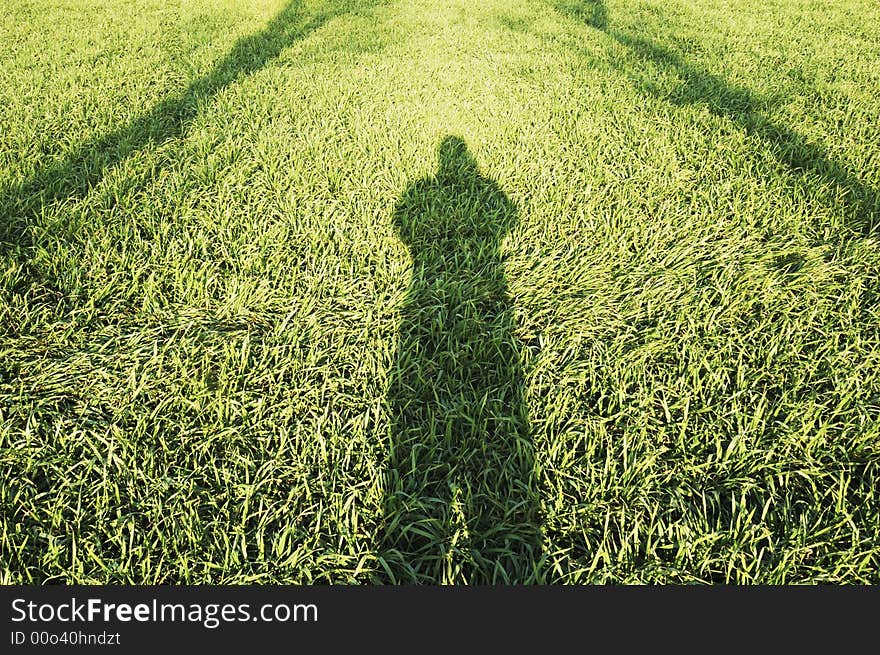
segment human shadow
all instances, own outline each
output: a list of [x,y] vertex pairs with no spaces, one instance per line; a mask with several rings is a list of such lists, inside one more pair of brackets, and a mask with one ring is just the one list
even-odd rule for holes
[[536,581],[541,542],[540,519],[520,351],[514,332],[514,310],[507,288],[500,249],[501,240],[517,220],[517,209],[495,182],[482,174],[463,140],[449,135],[440,144],[437,176],[411,183],[398,202],[393,219],[398,235],[411,251],[412,271],[408,293],[403,306],[396,356],[387,397],[392,416],[390,459],[385,480],[384,524],[380,556],[389,583],[511,583]]
[[[706,107],[711,113],[741,126],[746,132],[759,138],[766,144],[774,157],[794,173],[811,173],[840,190],[847,203],[847,227],[858,235],[867,236],[880,228],[880,193],[860,179],[858,175],[828,152],[822,145],[812,142],[795,130],[768,119],[761,111],[760,100],[748,89],[734,84],[687,61],[671,49],[643,36],[622,31],[609,24],[607,9],[603,0],[550,0],[550,4],[562,14],[603,32],[625,47],[636,57],[659,66],[672,69],[683,83],[672,94],[665,92],[648,82],[640,86],[642,90],[678,106],[699,104]],[[633,76],[640,75],[635,69],[624,71]]]
[[101,181],[107,170],[147,147],[181,136],[206,101],[237,81],[266,67],[286,49],[320,27],[330,19],[365,4],[368,0],[332,0],[323,4],[317,12],[305,11],[302,0],[290,0],[261,32],[240,39],[226,56],[218,62],[210,72],[196,79],[186,88],[162,100],[145,113],[109,133],[84,142],[59,160],[39,168],[27,178],[0,190],[0,256],[10,255],[26,263],[28,251],[33,245],[31,228],[47,205],[59,200],[80,198]]

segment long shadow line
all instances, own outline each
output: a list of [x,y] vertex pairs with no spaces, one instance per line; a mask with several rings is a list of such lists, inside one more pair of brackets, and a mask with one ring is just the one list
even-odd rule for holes
[[810,141],[794,130],[770,120],[757,109],[755,95],[747,89],[730,83],[721,77],[689,63],[670,49],[644,37],[626,33],[610,26],[606,6],[602,0],[552,0],[551,4],[558,12],[605,33],[640,58],[661,66],[672,67],[686,86],[673,96],[650,88],[652,95],[680,106],[702,103],[715,115],[737,123],[749,134],[754,135],[770,146],[775,157],[795,173],[809,172],[834,185],[845,194],[851,213],[851,218],[848,227],[861,236],[868,236],[880,227],[880,194],[832,156],[825,147]]
[[26,261],[27,252],[33,246],[30,227],[37,220],[42,209],[55,201],[80,198],[101,181],[107,170],[145,148],[180,136],[197,115],[201,102],[214,96],[235,82],[265,67],[279,56],[283,50],[320,27],[331,18],[348,11],[365,0],[337,0],[325,3],[317,13],[304,12],[302,0],[290,0],[261,32],[240,39],[226,56],[208,73],[192,82],[187,88],[164,99],[148,111],[108,134],[86,141],[60,160],[39,169],[27,179],[0,191],[0,255],[9,254]]

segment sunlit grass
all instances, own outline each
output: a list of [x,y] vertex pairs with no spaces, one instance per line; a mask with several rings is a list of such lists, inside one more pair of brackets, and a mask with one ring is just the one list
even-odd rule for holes
[[[324,582],[880,582],[880,233],[880,6],[868,0],[814,2],[513,0],[160,1],[10,0],[0,22],[0,582],[171,583]],[[437,149],[450,134],[461,138],[478,170],[443,177]],[[459,226],[408,238],[400,223],[447,213]],[[504,449],[472,442],[479,429],[516,424]],[[488,524],[475,514],[494,500],[509,505]],[[532,527],[541,529],[540,544],[524,554]],[[406,510],[393,498],[406,488]]]

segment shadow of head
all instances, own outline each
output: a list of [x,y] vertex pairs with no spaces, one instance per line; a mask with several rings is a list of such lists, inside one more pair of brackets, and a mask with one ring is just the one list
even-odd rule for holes
[[478,166],[476,160],[470,152],[465,141],[460,137],[448,134],[442,141],[438,149],[438,179],[453,182],[458,179],[466,179],[470,176],[478,175]]
[[502,238],[513,226],[516,220],[516,211],[513,204],[494,181],[480,173],[479,166],[464,140],[457,136],[446,136],[439,145],[437,172],[434,177],[421,180],[411,185],[404,193],[395,210],[394,223],[400,238],[415,253],[430,249],[447,251],[451,247],[483,250],[487,247],[496,249]]

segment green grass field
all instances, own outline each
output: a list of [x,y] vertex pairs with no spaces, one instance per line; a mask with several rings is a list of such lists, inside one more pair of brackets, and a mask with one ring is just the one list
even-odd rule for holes
[[485,0],[182,0],[8,0],[0,17],[0,568],[1,583],[880,583],[880,4],[873,0]]

